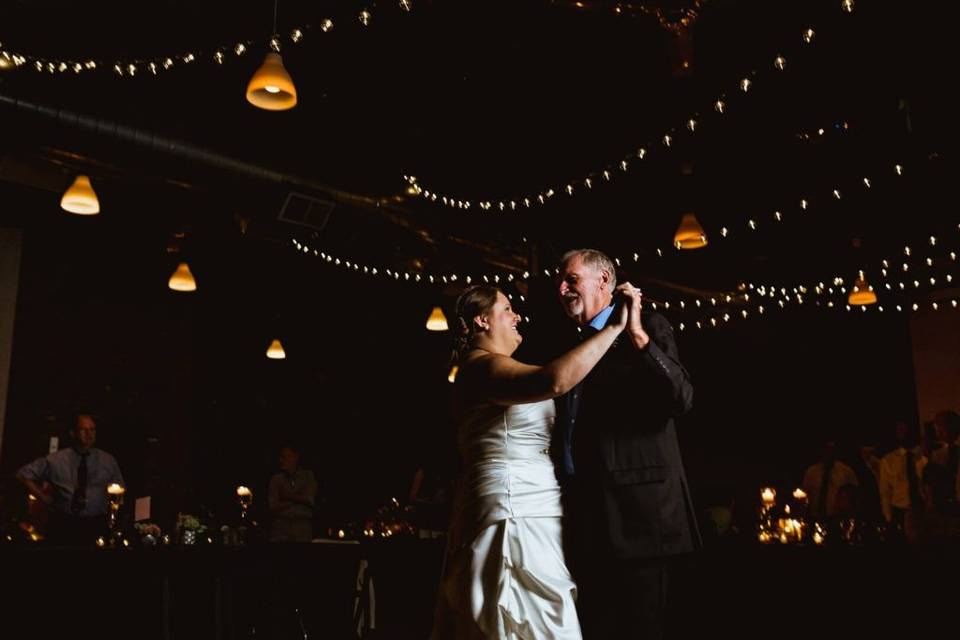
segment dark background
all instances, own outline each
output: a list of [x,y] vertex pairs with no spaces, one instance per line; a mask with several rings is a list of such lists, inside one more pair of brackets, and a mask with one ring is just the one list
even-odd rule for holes
[[[694,411],[679,423],[694,499],[704,505],[727,493],[753,500],[760,484],[795,485],[828,434],[848,445],[887,440],[897,419],[927,420],[917,415],[908,318],[891,307],[957,295],[941,285],[950,265],[933,267],[940,284],[880,298],[888,311],[852,312],[815,305],[816,295],[780,310],[772,297],[763,316],[741,298],[723,301],[742,284],[811,285],[841,275],[848,286],[860,268],[879,289],[882,258],[899,261],[906,243],[915,249],[911,264],[959,247],[951,179],[955,169],[947,23],[907,2],[859,3],[851,15],[838,2],[732,2],[708,2],[694,28],[693,73],[679,77],[671,72],[672,36],[647,15],[616,15],[612,3],[486,2],[414,2],[412,13],[381,1],[364,29],[351,2],[328,5],[336,27],[282,50],[301,102],[290,113],[261,112],[243,101],[243,87],[262,58],[263,48],[217,66],[207,58],[162,74],[121,78],[110,72],[50,75],[27,69],[0,72],[0,224],[25,232],[1,473],[6,481],[68,427],[70,409],[85,406],[97,416],[101,447],[116,454],[133,493],[154,495],[154,510],[168,518],[178,510],[227,510],[235,484],[249,484],[261,499],[280,444],[292,438],[322,481],[332,519],[359,519],[393,496],[404,498],[417,466],[454,448],[448,409],[448,337],[423,329],[431,307],[440,304],[449,315],[465,274],[533,272],[534,278],[505,286],[530,320],[519,359],[542,360],[565,330],[546,269],[568,248],[592,245],[627,259],[620,277],[641,284],[649,301],[686,299],[687,309],[668,311],[696,391]],[[126,59],[202,49],[269,34],[273,3],[214,3],[150,2],[144,15],[128,16],[118,3],[14,2],[5,11],[0,40],[7,49],[50,58]],[[469,199],[508,199],[575,182],[642,147],[651,149],[643,165],[547,204],[513,213],[461,212],[405,194],[402,174],[415,174],[424,185]],[[104,210],[96,219],[71,216],[58,209],[59,196],[78,172],[90,174]],[[436,285],[372,277],[295,250],[291,239],[362,265],[438,276]],[[704,250],[681,253],[670,248],[673,231],[685,210],[695,210],[711,241]],[[305,226],[280,219],[290,192],[333,203],[331,215]],[[279,32],[319,19],[314,3],[282,2]],[[180,259],[188,260],[200,286],[195,295],[170,292],[165,282]],[[282,339],[288,359],[269,362],[263,353],[273,337]],[[695,295],[720,298],[717,310],[691,306]],[[737,92],[737,80],[755,70],[752,92]],[[721,117],[710,106],[722,94],[730,107]],[[700,127],[690,136],[682,123],[696,112]],[[800,35],[809,26],[817,31],[813,46],[804,46]],[[676,143],[667,151],[657,140],[672,128]],[[777,53],[788,58],[784,74],[771,70]],[[439,275],[459,273],[458,283],[440,284]],[[809,142],[797,136],[826,129]]]

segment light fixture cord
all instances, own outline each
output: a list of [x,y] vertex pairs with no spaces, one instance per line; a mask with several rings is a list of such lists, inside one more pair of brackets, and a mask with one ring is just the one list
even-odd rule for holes
[[275,0],[274,5],[273,26],[273,30],[272,35],[277,35],[277,14],[278,0]]

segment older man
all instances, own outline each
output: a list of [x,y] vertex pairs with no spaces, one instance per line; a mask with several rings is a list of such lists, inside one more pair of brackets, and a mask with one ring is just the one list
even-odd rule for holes
[[614,303],[628,305],[628,327],[584,381],[559,400],[555,447],[565,497],[567,521],[568,559],[579,589],[578,605],[585,636],[598,638],[641,637],[649,640],[662,637],[667,581],[666,558],[694,550],[700,544],[673,420],[691,410],[693,389],[687,373],[680,363],[672,329],[664,316],[643,310],[641,293],[627,282],[617,288],[614,264],[606,255],[594,249],[570,251],[562,258],[558,293],[563,309],[585,335],[602,329],[614,311]]

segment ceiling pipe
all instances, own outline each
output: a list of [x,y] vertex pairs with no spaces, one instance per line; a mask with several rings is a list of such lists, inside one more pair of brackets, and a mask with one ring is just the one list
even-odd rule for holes
[[311,179],[277,171],[252,163],[240,160],[179,140],[155,134],[143,129],[131,127],[101,118],[89,116],[65,109],[47,106],[8,96],[0,92],[0,105],[4,105],[86,131],[163,152],[188,158],[207,165],[267,182],[283,185],[291,185],[327,194],[340,202],[379,208],[383,202],[378,199],[336,189]]
[[[243,161],[179,140],[155,134],[146,130],[127,126],[109,120],[32,102],[0,93],[0,104],[88,132],[135,144],[154,150],[191,159],[203,164],[278,185],[295,187],[325,194],[338,202],[371,209],[397,226],[410,232],[423,242],[435,247],[439,245],[435,232],[411,221],[407,216],[399,215],[404,210],[382,199],[364,196],[336,189],[311,179],[277,171],[252,163]],[[523,270],[525,262],[522,256],[504,256],[503,251],[494,246],[476,242],[445,232],[440,232],[442,238],[484,253],[483,260],[494,267],[510,270]]]

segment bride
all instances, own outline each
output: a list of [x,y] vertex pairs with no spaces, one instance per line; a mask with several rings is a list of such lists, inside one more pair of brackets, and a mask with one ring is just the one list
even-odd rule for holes
[[463,467],[457,494],[432,638],[580,639],[581,635],[575,608],[576,587],[565,564],[561,542],[561,494],[550,456],[551,433],[556,415],[553,399],[573,388],[590,372],[627,324],[627,308],[611,317],[606,327],[559,358],[541,367],[524,364],[511,357],[522,339],[517,329],[519,319],[506,296],[495,286],[481,285],[468,288],[457,301],[457,354],[460,365],[455,387],[454,412]]

